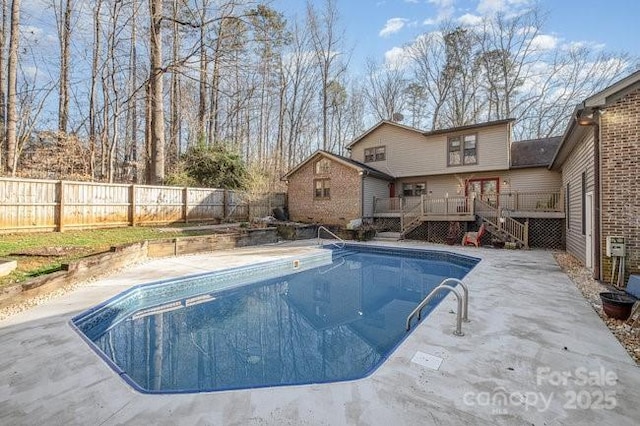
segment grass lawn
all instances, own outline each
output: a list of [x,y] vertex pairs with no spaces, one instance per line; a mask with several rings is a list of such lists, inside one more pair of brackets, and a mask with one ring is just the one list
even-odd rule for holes
[[172,230],[164,230],[160,228],[144,227],[134,227],[60,232],[34,233],[24,233],[0,235],[0,258],[17,260],[17,269],[5,277],[0,277],[0,287],[21,282],[38,275],[59,270],[62,263],[89,255],[106,251],[112,246],[154,239],[171,238],[179,236],[201,235],[213,232],[209,229],[195,230],[179,230],[172,225]]

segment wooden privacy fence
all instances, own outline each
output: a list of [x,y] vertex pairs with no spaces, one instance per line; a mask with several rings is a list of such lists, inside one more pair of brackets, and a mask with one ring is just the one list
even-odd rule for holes
[[0,178],[0,232],[77,229],[83,228],[107,227],[219,220],[232,220],[243,221],[272,214],[272,208],[286,206],[286,193],[266,194],[257,201],[248,201],[247,193],[222,189],[175,187],[40,180],[9,178]]

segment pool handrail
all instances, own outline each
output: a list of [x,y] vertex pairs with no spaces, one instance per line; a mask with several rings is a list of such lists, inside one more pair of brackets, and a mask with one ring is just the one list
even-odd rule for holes
[[[447,278],[440,283],[437,287],[432,290],[408,316],[406,320],[406,331],[409,331],[411,327],[411,319],[417,315],[418,322],[421,318],[421,311],[431,300],[438,293],[443,290],[452,292],[456,297],[458,308],[456,314],[456,329],[453,334],[457,336],[461,336],[465,335],[462,331],[461,324],[463,320],[463,311],[464,313],[464,321],[469,322],[467,313],[468,295],[468,289],[466,285],[459,280],[454,278]],[[446,283],[452,281],[462,285],[464,295],[463,299],[455,288]]]
[[[447,278],[438,285],[448,284],[450,281],[461,286],[463,290],[463,305],[462,322],[471,322],[468,318],[468,297],[469,293],[467,285],[461,280],[456,278]],[[420,313],[417,318],[420,319]]]
[[319,246],[321,243],[320,231],[323,230],[332,236],[336,239],[339,240],[339,243],[333,242],[330,243],[338,248],[344,248],[346,244],[345,240],[339,237],[324,226],[319,226],[317,236]]

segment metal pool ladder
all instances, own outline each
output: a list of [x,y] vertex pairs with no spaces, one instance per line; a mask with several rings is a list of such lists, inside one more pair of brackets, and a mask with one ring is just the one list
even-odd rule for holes
[[[442,291],[451,291],[456,297],[458,306],[456,316],[456,329],[453,334],[457,336],[463,336],[462,327],[461,325],[462,321],[469,322],[468,315],[468,287],[461,280],[454,278],[447,278],[441,282],[438,286],[431,291],[409,315],[406,320],[406,330],[409,331],[411,327],[411,322],[412,318],[417,316],[419,322],[421,318],[421,311],[433,298],[436,294]],[[452,286],[447,283],[451,283],[460,284],[463,290],[463,299],[457,290]]]
[[340,241],[338,242],[331,242],[331,245],[332,244],[338,248],[344,248],[346,244],[346,242],[342,239],[336,235],[324,226],[319,226],[318,229],[317,240],[318,238],[318,243],[320,246],[321,242],[320,231],[323,230],[332,236],[336,239]]

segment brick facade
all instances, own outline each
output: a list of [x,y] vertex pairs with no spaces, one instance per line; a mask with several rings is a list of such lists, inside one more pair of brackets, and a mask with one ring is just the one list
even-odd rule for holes
[[607,280],[611,273],[611,259],[605,256],[606,236],[615,235],[625,236],[627,244],[626,273],[640,273],[640,89],[636,89],[610,106],[606,106],[606,112],[601,116],[600,125],[601,169],[601,199],[602,205],[601,220],[602,250],[602,276]]
[[[357,170],[321,154],[317,155],[289,177],[288,190],[288,199],[289,213],[291,220],[301,222],[313,222],[334,225],[345,225],[350,221],[362,216],[362,177]],[[330,185],[330,197],[326,199],[316,199],[315,196],[314,179],[329,179]],[[330,166],[327,174],[315,174],[315,163],[321,158],[329,158]]]

